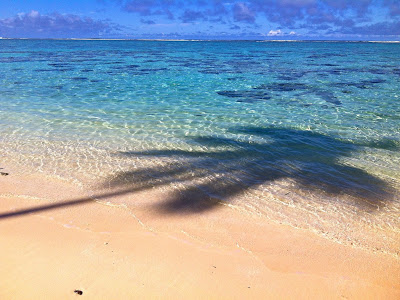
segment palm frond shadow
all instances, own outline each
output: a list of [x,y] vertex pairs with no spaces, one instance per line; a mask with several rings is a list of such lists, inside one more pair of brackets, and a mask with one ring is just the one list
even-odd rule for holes
[[121,152],[120,155],[131,157],[145,156],[172,159],[173,163],[165,164],[159,167],[152,167],[117,173],[106,182],[110,188],[130,188],[134,191],[148,189],[158,186],[181,183],[186,187],[168,196],[168,200],[158,207],[165,213],[195,213],[214,208],[221,199],[228,201],[232,197],[259,185],[286,178],[293,179],[301,189],[324,191],[329,194],[338,195],[346,194],[359,199],[359,209],[375,210],[391,199],[394,191],[386,182],[361,169],[340,163],[340,158],[347,157],[364,147],[382,148],[391,150],[399,148],[395,141],[375,141],[367,143],[353,143],[336,139],[322,134],[294,129],[272,127],[266,128],[256,127],[236,128],[233,132],[258,139],[257,143],[249,139],[234,139],[210,136],[190,138],[192,142],[208,150],[206,151],[167,150],[152,150],[141,152]]

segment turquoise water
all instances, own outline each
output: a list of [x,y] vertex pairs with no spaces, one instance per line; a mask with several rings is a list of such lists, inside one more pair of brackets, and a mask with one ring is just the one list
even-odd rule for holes
[[21,172],[39,172],[59,176],[94,189],[99,188],[146,190],[161,189],[170,201],[158,208],[164,213],[201,213],[216,207],[219,201],[265,217],[275,221],[310,230],[340,242],[397,254],[399,242],[400,130],[400,44],[305,42],[201,42],[109,41],[0,40],[0,151],[3,162],[17,164]]

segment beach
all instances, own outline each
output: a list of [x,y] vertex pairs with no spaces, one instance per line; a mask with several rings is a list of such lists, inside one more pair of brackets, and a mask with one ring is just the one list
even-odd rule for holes
[[[73,291],[80,290],[86,299],[176,298],[208,298],[217,299],[274,298],[297,299],[301,298],[362,299],[397,299],[400,294],[400,266],[398,258],[378,251],[373,252],[346,245],[341,245],[306,231],[275,223],[221,204],[218,209],[199,215],[178,214],[170,216],[163,215],[151,208],[151,204],[162,199],[151,193],[122,196],[138,203],[133,213],[123,207],[92,201],[46,210],[46,206],[87,196],[82,190],[58,179],[41,176],[14,176],[10,169],[10,175],[1,177],[1,189],[0,230],[2,267],[0,273],[1,299],[31,299],[80,297]],[[26,213],[22,211],[32,208],[40,208],[35,213]],[[21,213],[10,216],[3,215],[10,212]]]
[[85,297],[89,299],[181,298],[218,299],[320,299],[398,299],[400,295],[400,139],[399,114],[400,54],[397,43],[307,42],[204,41],[84,40],[22,40],[2,39],[0,53],[0,237],[0,299],[35,299]]

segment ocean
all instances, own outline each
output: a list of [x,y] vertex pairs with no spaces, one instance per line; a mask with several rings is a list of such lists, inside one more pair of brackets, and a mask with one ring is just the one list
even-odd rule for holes
[[343,42],[167,41],[48,40],[4,40],[0,40],[0,169],[9,164],[15,165],[21,174],[40,173],[70,181],[97,194],[103,189],[114,190],[122,189],[131,193],[157,190],[171,201],[159,208],[162,213],[200,214],[216,208],[221,204],[280,223],[310,231],[340,243],[400,256],[400,44]]

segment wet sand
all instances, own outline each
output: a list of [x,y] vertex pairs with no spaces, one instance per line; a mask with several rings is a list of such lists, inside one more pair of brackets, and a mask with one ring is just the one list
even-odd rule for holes
[[[236,299],[253,298],[262,299],[273,298],[296,299],[313,298],[322,299],[400,299],[400,259],[395,256],[339,244],[307,231],[272,222],[261,216],[251,215],[234,207],[220,204],[214,209],[192,214],[164,214],[154,208],[154,203],[163,201],[165,197],[161,191],[148,191],[132,194],[123,194],[104,197],[101,201],[92,201],[89,193],[76,186],[62,180],[41,175],[19,175],[7,166],[2,166],[10,175],[0,177],[0,299],[67,299],[75,297],[95,299],[179,298]],[[114,204],[122,196],[125,202],[132,203],[129,207]],[[83,291],[82,295],[75,294],[75,290]]]

